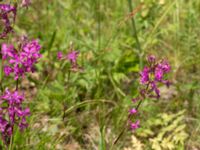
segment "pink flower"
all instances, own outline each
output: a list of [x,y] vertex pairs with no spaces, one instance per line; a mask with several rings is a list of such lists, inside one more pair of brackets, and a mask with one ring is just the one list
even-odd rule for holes
[[137,130],[135,129],[139,128],[140,121],[138,120],[134,123],[130,123],[130,126],[132,130]]
[[151,89],[151,91],[154,91],[156,95],[155,97],[158,99],[160,96],[160,91],[157,86],[155,81],[153,81],[150,83]]
[[67,59],[73,63],[76,63],[78,55],[79,55],[79,52],[77,51],[72,51],[67,54]]
[[170,72],[171,68],[171,67],[167,61],[163,61],[163,62],[159,64],[159,65],[165,73],[166,73]]
[[22,4],[21,2],[22,7],[27,7],[31,4],[31,0],[22,0]]
[[20,77],[22,77],[28,72],[34,72],[35,68],[34,66],[37,62],[40,57],[41,59],[41,56],[40,51],[41,47],[37,40],[28,41],[24,43],[22,43],[21,51],[19,51],[15,50],[13,45],[3,44],[2,45],[2,55],[4,60],[8,60],[6,61],[10,64],[5,66],[4,67],[4,71],[6,75],[10,75],[12,72],[15,76],[15,80],[16,80]]
[[19,127],[21,131],[25,129],[28,125],[27,120],[26,122],[26,117],[30,115],[30,109],[28,108],[23,108],[22,104],[23,104],[24,99],[24,95],[19,94],[19,92],[18,91],[10,92],[7,88],[1,97],[0,95],[0,108],[1,112],[0,119],[0,130],[2,138],[5,144],[8,144],[7,141],[10,140],[11,136],[12,136],[14,127],[15,125],[19,126]]
[[9,76],[13,71],[13,69],[12,68],[8,66],[4,66],[4,72],[6,76]]
[[140,73],[140,82],[141,84],[145,84],[148,83],[149,79],[149,71],[150,71],[148,67],[144,67],[143,71]]
[[57,55],[57,59],[60,60],[64,57],[63,56],[62,52],[58,52]]
[[137,113],[137,110],[134,108],[133,108],[129,110],[129,114],[132,115]]
[[79,53],[78,51],[72,50],[65,56],[64,57],[62,52],[58,52],[57,55],[57,59],[59,60],[63,59],[67,59],[71,65],[69,66],[71,67],[70,70],[74,72],[80,71],[84,70],[82,68],[78,66],[77,60]]
[[155,79],[158,81],[162,81],[163,77],[164,74],[162,69],[158,67],[155,69]]
[[[8,36],[7,35],[7,34],[13,31],[12,24],[15,20],[17,9],[16,7],[8,4],[0,4],[0,21],[4,22],[3,23],[3,28],[2,26],[3,30],[1,34],[0,32],[0,39],[2,39]],[[10,16],[10,14],[13,14],[13,16]]]
[[1,47],[2,59],[4,59],[4,60],[8,58],[9,57],[14,57],[14,56],[16,52],[14,49],[14,46],[12,45],[10,45],[3,43]]
[[149,63],[154,63],[156,59],[154,55],[149,55],[147,59]]
[[166,86],[170,86],[169,81],[164,79],[164,75],[168,73],[171,69],[170,65],[169,64],[166,60],[159,62],[159,60],[156,64],[156,60],[155,56],[152,55],[148,56],[148,62],[149,62],[148,66],[145,66],[143,70],[140,74],[140,83],[143,85],[147,86],[146,88],[140,89],[140,93],[141,97],[145,97],[147,96],[159,98],[160,96],[160,92],[157,86],[158,86],[159,83],[162,83],[166,85]]
[[132,102],[135,103],[140,100],[137,96],[136,98],[134,98],[133,97]]
[[145,66],[143,70],[141,71],[140,76],[140,83],[142,84],[142,88],[139,89],[139,96],[131,100],[135,103],[139,100],[140,100],[140,103],[138,103],[137,108],[137,109],[130,109],[129,112],[128,120],[130,124],[132,130],[134,130],[138,128],[140,123],[140,121],[138,120],[134,123],[131,122],[131,115],[136,114],[137,112],[138,107],[140,106],[141,102],[147,98],[157,98],[157,100],[160,96],[160,91],[158,87],[159,84],[164,84],[169,87],[170,83],[169,81],[164,79],[164,75],[168,73],[171,69],[171,68],[168,62],[166,61],[157,61],[155,57],[156,56],[151,55],[147,57],[148,65],[149,66]]

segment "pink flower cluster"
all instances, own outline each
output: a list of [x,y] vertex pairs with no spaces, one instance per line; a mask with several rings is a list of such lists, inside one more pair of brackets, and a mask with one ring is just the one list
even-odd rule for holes
[[60,60],[65,59],[63,60],[68,60],[70,62],[72,70],[76,70],[78,67],[77,60],[79,53],[78,51],[73,50],[69,52],[69,53],[65,55],[61,52],[58,52],[57,55],[57,59]]
[[[134,123],[129,120],[130,126],[131,129],[134,130],[138,128],[139,128],[140,121],[138,120]],[[129,110],[129,117],[133,116],[133,115],[137,114],[137,109],[133,108]]]
[[22,7],[28,7],[30,5],[31,1],[32,0],[22,0],[22,4],[21,2]]
[[6,37],[8,33],[9,33],[13,31],[12,24],[15,20],[17,10],[16,6],[13,6],[9,4],[0,4],[0,23],[3,24],[3,30],[1,34],[0,32],[0,39],[2,39]]
[[135,108],[134,108],[129,111],[129,118],[130,128],[134,130],[138,128],[140,123],[140,121],[138,120],[134,123],[131,122],[130,118],[138,112],[138,109],[142,101],[146,98],[157,98],[157,100],[160,96],[160,92],[158,88],[159,83],[160,84],[164,84],[168,87],[170,84],[170,82],[169,81],[165,79],[165,74],[169,73],[171,69],[170,65],[169,64],[166,60],[157,61],[155,57],[156,56],[151,55],[147,57],[148,66],[145,66],[140,74],[140,83],[142,86],[139,93],[140,93],[140,95],[132,100],[135,104],[138,100],[139,102],[135,110]]
[[[160,92],[157,85],[160,83],[166,84],[168,87],[170,83],[169,81],[164,79],[164,75],[170,72],[171,68],[169,64],[166,60],[162,60],[158,62],[156,60],[155,56],[152,55],[148,57],[148,63],[149,65],[144,67],[143,71],[140,74],[140,83],[143,85],[147,85],[148,87],[148,91],[145,89],[141,90],[141,94],[146,94],[150,97],[159,98],[160,96]],[[156,94],[153,94],[154,93]]]
[[[16,80],[26,75],[24,74],[28,72],[33,72],[35,69],[34,65],[36,64],[38,60],[41,56],[40,51],[41,47],[37,40],[28,41],[24,36],[18,45],[16,49],[13,44],[2,43],[0,51],[2,58],[2,66],[4,70],[5,75],[8,76],[11,74],[14,74],[14,79]],[[25,118],[31,114],[29,108],[23,108],[24,96],[17,91],[18,87],[18,82],[16,82],[16,91],[12,92],[7,89],[4,92],[4,87],[1,85],[0,106],[0,131],[4,144],[8,146],[11,142],[11,137],[14,131],[14,126],[17,125],[22,132],[26,127],[27,129],[28,124]],[[13,6],[9,4],[0,4],[0,25],[2,26],[2,30],[0,34],[0,39],[4,39],[11,36],[6,36],[10,33],[14,32],[12,27],[15,21],[17,10],[17,4]],[[21,0],[21,6],[26,6],[26,7],[30,4],[30,0]]]
[[19,127],[22,132],[28,125],[26,119],[26,117],[30,115],[30,111],[29,108],[23,108],[22,104],[24,100],[24,96],[18,93],[17,91],[11,92],[7,89],[6,89],[5,93],[1,96],[0,97],[0,130],[2,137],[3,140],[5,144],[7,144],[11,141],[9,141],[13,133],[14,125],[20,126]]
[[20,48],[19,50],[15,49],[13,45],[11,45],[3,43],[1,48],[2,58],[3,60],[7,60],[8,64],[4,66],[4,71],[6,76],[9,76],[12,72],[14,75],[16,81],[19,77],[23,77],[24,76],[26,72],[34,72],[35,68],[34,69],[34,64],[37,63],[38,60],[41,56],[40,51],[41,47],[38,42],[37,40],[31,40],[33,41],[23,43]]
[[[13,26],[12,28],[14,21],[15,23],[15,20],[17,12],[17,5],[14,6],[9,4],[0,4],[0,24],[3,28],[2,32],[0,34],[0,39],[2,39],[6,38],[9,33],[13,32]],[[22,0],[21,2],[21,6],[24,7],[28,7],[30,5],[31,1],[32,0]]]

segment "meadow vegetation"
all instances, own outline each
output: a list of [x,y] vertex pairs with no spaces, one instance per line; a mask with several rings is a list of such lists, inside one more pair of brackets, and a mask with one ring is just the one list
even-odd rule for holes
[[[42,57],[38,56],[34,73],[27,73],[24,78],[19,78],[17,88],[24,93],[25,99],[24,104],[30,108],[30,115],[27,119],[28,127],[22,132],[16,128],[12,138],[12,144],[8,149],[25,150],[56,150],[110,150],[158,150],[200,150],[200,32],[200,0],[194,0],[70,0],[32,0],[30,5],[18,10],[12,33],[6,39],[0,39],[0,44],[7,42],[14,44],[16,35],[25,35],[30,39],[37,39],[41,46],[40,52]],[[159,59],[167,60],[171,66],[171,72],[166,76],[171,83],[169,87],[159,84],[160,94],[160,99],[153,99],[146,97],[139,109],[137,117],[140,121],[140,127],[133,131],[127,128],[116,143],[113,143],[124,128],[130,108],[136,107],[138,103],[132,103],[132,99],[138,96],[138,91],[140,86],[140,73],[148,63],[146,59],[150,55],[154,55]],[[16,87],[16,82],[13,75],[7,76],[1,70],[1,96],[7,87],[13,91]],[[76,63],[71,62],[58,58],[57,53],[61,51],[63,55],[75,50],[77,51]],[[4,142],[0,140],[1,149],[6,148]],[[17,3],[17,0],[11,0],[11,4]],[[0,4],[10,3],[3,0]],[[3,59],[0,59],[2,68]]]

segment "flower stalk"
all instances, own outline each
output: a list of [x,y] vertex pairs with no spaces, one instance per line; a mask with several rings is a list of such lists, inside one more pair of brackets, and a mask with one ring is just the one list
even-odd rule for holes
[[147,58],[147,63],[148,65],[144,67],[142,71],[140,73],[140,81],[141,87],[139,90],[139,96],[135,98],[132,99],[133,104],[138,102],[136,108],[131,108],[129,111],[129,113],[122,130],[112,144],[111,149],[112,150],[113,148],[117,143],[122,136],[125,131],[126,131],[127,127],[134,131],[140,126],[140,120],[137,120],[134,122],[132,122],[132,118],[133,119],[135,120],[135,118],[142,103],[145,99],[150,99],[154,98],[159,99],[160,97],[160,92],[158,88],[158,84],[165,84],[168,88],[170,84],[171,83],[167,80],[166,80],[164,75],[170,72],[171,68],[169,64],[166,60],[157,60],[155,56],[153,55],[149,55]]

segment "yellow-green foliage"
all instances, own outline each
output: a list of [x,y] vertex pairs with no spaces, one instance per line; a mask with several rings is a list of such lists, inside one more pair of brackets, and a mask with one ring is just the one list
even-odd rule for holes
[[143,7],[141,12],[141,16],[144,17],[148,17],[146,16],[150,15],[151,11],[154,9],[156,8],[154,7],[159,7],[165,4],[166,3],[165,0],[140,0],[141,3],[143,3]]
[[185,130],[186,126],[186,125],[184,122],[184,114],[185,110],[179,111],[181,112],[170,114],[164,113],[160,114],[156,117],[148,120],[145,127],[138,132],[137,133],[139,137],[143,137],[140,139],[145,139],[148,145],[149,143],[152,150],[171,150],[184,149],[184,144],[188,136],[188,135]]
[[138,140],[133,134],[131,137],[131,141],[132,145],[129,147],[124,148],[124,150],[143,150],[144,148],[144,144],[142,144],[140,140]]

